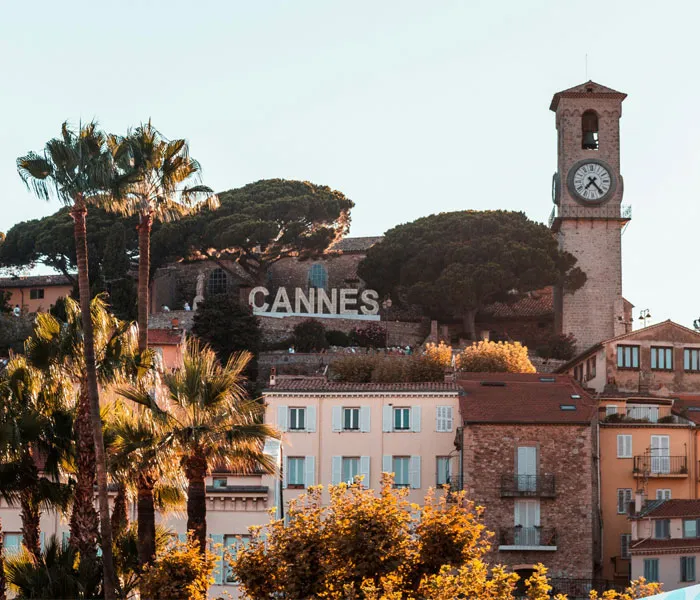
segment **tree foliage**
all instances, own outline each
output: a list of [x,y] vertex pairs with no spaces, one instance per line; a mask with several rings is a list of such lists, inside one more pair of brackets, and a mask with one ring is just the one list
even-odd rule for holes
[[358,273],[365,282],[383,296],[389,295],[399,303],[419,305],[430,317],[446,320],[461,319],[467,332],[476,340],[474,318],[478,310],[495,301],[514,301],[523,293],[550,285],[562,285],[568,291],[576,289],[585,283],[585,274],[575,265],[576,260],[571,254],[560,251],[550,231],[545,225],[531,221],[522,212],[494,211],[463,211],[437,214],[395,227],[387,232],[383,241],[370,248],[365,259],[359,265]]
[[296,325],[293,329],[292,341],[297,352],[318,352],[328,347],[328,342],[326,336],[326,331],[324,325],[319,321],[315,319],[308,319]]
[[440,362],[429,356],[388,356],[376,354],[370,355],[346,355],[331,362],[331,374],[334,380],[339,381],[358,383],[374,382],[379,383],[395,383],[444,381],[445,368]]
[[522,373],[535,373],[536,369],[529,360],[527,349],[518,342],[511,343],[507,342],[482,341],[467,347],[456,358],[456,366],[458,370],[469,372],[499,372]]
[[387,338],[386,327],[376,323],[370,323],[364,326],[354,328],[350,335],[352,341],[360,347],[373,348],[384,348],[387,344]]

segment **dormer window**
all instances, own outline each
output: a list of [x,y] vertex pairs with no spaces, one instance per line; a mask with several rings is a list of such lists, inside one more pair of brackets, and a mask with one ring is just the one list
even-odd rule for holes
[[589,110],[582,114],[582,148],[589,150],[598,150],[599,144],[598,133],[599,129],[598,122],[598,117],[595,111]]

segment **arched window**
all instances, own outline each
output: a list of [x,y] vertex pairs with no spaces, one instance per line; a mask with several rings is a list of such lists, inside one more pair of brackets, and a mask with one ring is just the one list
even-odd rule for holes
[[318,262],[310,266],[308,277],[308,283],[310,288],[314,288],[327,289],[328,281],[328,276],[326,267]]
[[227,290],[227,273],[222,269],[217,267],[209,276],[207,286],[208,295],[224,294]]
[[594,110],[588,110],[582,114],[582,149],[598,150],[599,143],[598,136],[598,117]]

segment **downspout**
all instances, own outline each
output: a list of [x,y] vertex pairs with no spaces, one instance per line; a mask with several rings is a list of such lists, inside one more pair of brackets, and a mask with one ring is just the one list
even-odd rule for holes
[[600,534],[598,542],[599,550],[599,563],[602,569],[603,567],[604,556],[603,541],[603,528],[604,526],[602,517],[601,496],[601,477],[600,444],[600,428],[596,412],[596,454],[595,456],[597,464],[596,472],[597,478],[597,500],[598,504],[597,509]]
[[457,433],[459,437],[460,442],[459,449],[459,487],[460,491],[465,489],[464,488],[464,426],[457,428]]

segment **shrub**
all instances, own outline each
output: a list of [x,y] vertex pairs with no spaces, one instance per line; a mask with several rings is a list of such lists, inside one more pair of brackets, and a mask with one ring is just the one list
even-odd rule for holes
[[385,327],[377,323],[371,323],[363,327],[358,327],[354,329],[351,335],[352,341],[361,347],[378,348],[382,348],[386,347],[386,331]]
[[527,349],[518,342],[511,343],[501,342],[481,341],[465,349],[456,359],[457,370],[471,372],[500,372],[523,373],[532,373],[537,372],[528,357]]
[[330,330],[326,332],[326,338],[328,345],[333,346],[346,347],[350,345],[350,336],[346,333],[342,331],[336,330]]
[[331,363],[330,368],[333,378],[340,381],[356,383],[366,383],[371,381],[374,364],[373,357],[365,355],[351,355],[336,360]]
[[139,585],[141,597],[151,600],[206,600],[209,585],[213,582],[212,573],[217,559],[215,555],[208,551],[204,554],[200,553],[198,544],[194,539],[190,538],[187,543],[177,543],[172,549],[161,555],[150,565],[146,566]]
[[294,326],[292,339],[296,350],[300,352],[312,352],[321,350],[328,347],[328,343],[326,339],[325,327],[319,321],[312,319],[308,319]]
[[550,337],[546,343],[538,347],[536,351],[539,356],[544,359],[550,359],[569,360],[575,356],[576,350],[576,338],[571,334],[555,334]]
[[439,361],[427,356],[413,356],[408,361],[408,367],[405,381],[412,382],[437,382],[444,381],[445,375],[445,366]]
[[429,343],[426,346],[424,355],[446,368],[452,366],[452,347],[441,341],[439,344]]
[[428,382],[444,380],[444,367],[436,361],[426,356],[401,356],[365,355],[354,356],[350,355],[336,360],[330,365],[333,379],[346,382],[361,383],[373,382],[379,383]]

